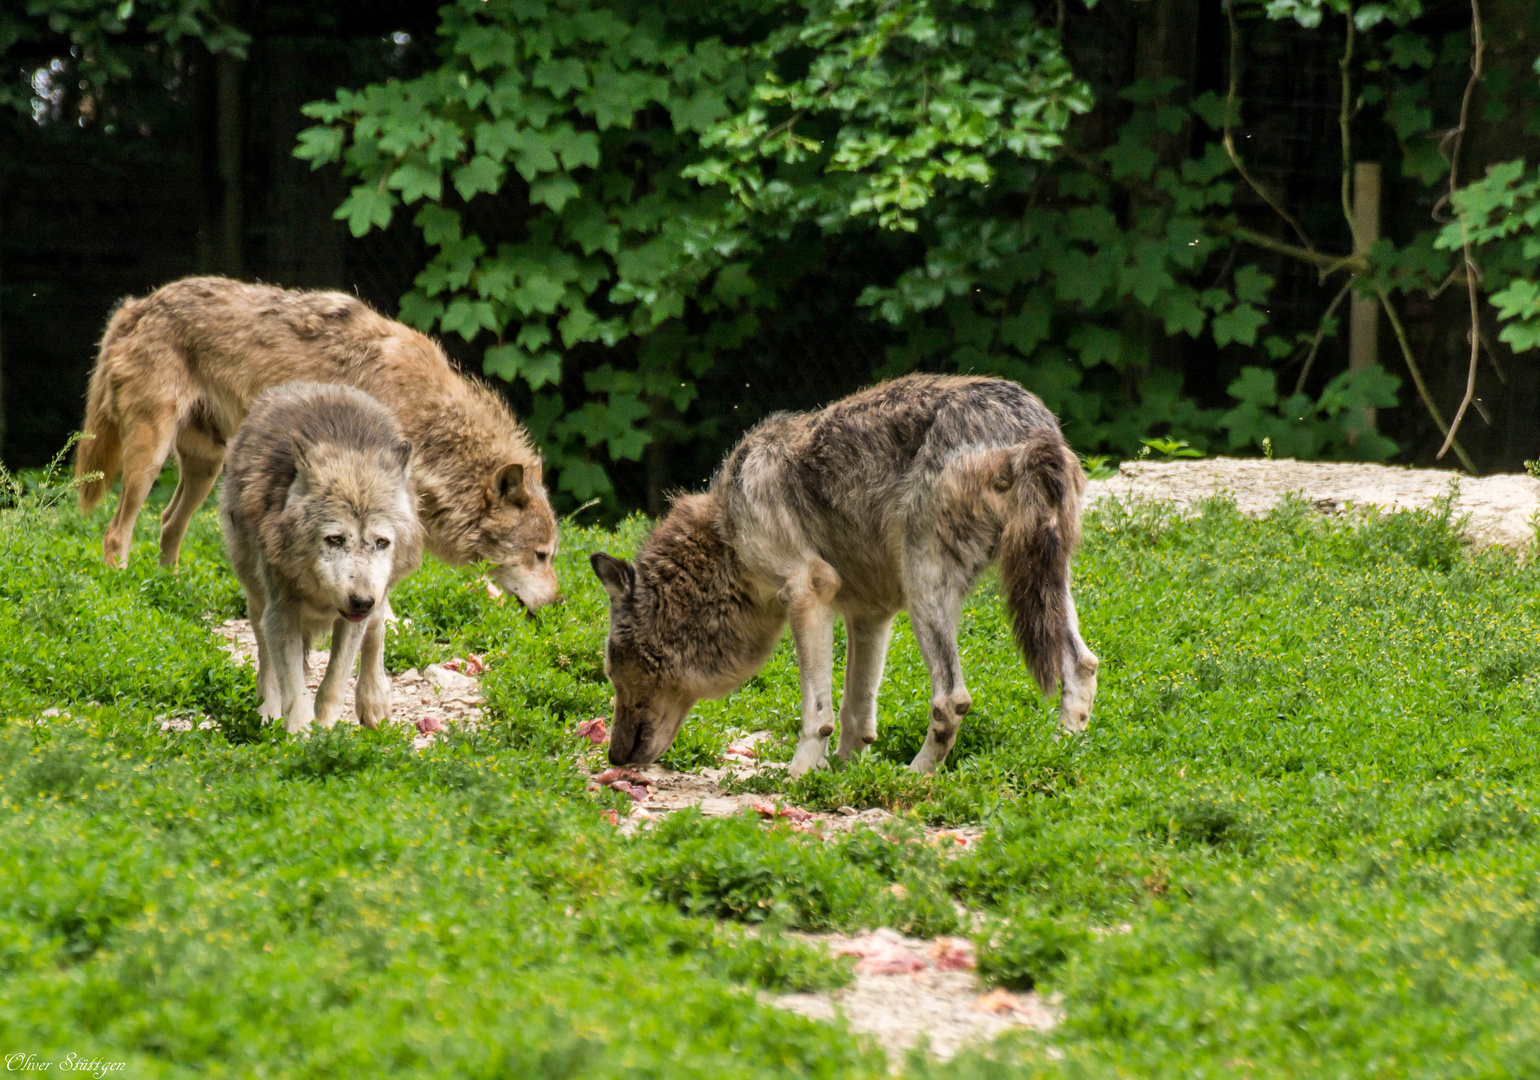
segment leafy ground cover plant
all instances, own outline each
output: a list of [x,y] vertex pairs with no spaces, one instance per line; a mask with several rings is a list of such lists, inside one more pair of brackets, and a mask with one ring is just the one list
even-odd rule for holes
[[[808,807],[887,806],[899,815],[881,828],[827,841],[752,820],[679,815],[622,837],[600,815],[623,797],[585,789],[574,726],[609,709],[601,665],[606,602],[584,565],[591,550],[631,551],[647,523],[565,531],[560,568],[568,601],[531,620],[489,599],[473,573],[432,564],[398,590],[389,664],[395,670],[472,651],[488,656],[486,725],[415,754],[403,732],[338,729],[302,741],[250,724],[253,678],[214,642],[209,625],[240,612],[210,511],[195,519],[179,575],[153,570],[149,549],[124,573],[98,566],[95,523],[21,499],[0,535],[0,1045],[123,1059],[135,1075],[454,1076],[882,1076],[887,1065],[851,1033],[774,1010],[758,992],[842,984],[850,967],[784,932],[894,926],[916,934],[973,933],[988,980],[1061,994],[1065,1021],[1051,1036],[1017,1036],[943,1065],[909,1062],[912,1076],[1444,1075],[1526,1075],[1540,1023],[1534,873],[1540,862],[1540,761],[1532,729],[1540,702],[1540,571],[1505,554],[1465,552],[1448,508],[1352,521],[1322,518],[1294,503],[1257,522],[1214,500],[1195,517],[1109,505],[1088,516],[1076,596],[1104,678],[1089,734],[1055,740],[1051,704],[1035,697],[990,584],[968,601],[960,637],[975,708],[944,771],[922,779],[902,769],[924,735],[929,685],[911,635],[899,629],[881,696],[878,743],[864,760],[782,785],[782,797]],[[666,762],[682,769],[717,762],[733,737],[768,728],[762,758],[789,758],[797,725],[795,669],[788,645],[739,694],[698,708]],[[983,839],[956,851],[925,843],[920,822],[981,824]],[[218,727],[166,734],[155,718],[177,712],[213,718]]]

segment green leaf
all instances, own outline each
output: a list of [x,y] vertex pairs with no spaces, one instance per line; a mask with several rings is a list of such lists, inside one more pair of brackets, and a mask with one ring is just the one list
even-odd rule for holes
[[435,203],[440,200],[442,193],[442,173],[420,161],[406,161],[392,172],[387,182],[388,187],[401,192],[402,201],[409,205],[425,197]]
[[473,300],[467,297],[457,297],[449,303],[439,322],[445,333],[458,332],[465,340],[470,341],[483,329],[497,330],[498,326],[491,304],[484,300]]
[[489,157],[478,155],[465,165],[455,170],[453,177],[454,186],[462,199],[468,201],[480,192],[492,193],[497,191],[502,181],[503,167]]
[[1275,282],[1273,277],[1261,271],[1255,265],[1247,264],[1236,270],[1233,280],[1235,296],[1239,303],[1262,304],[1267,301],[1269,292]]
[[326,126],[315,126],[300,131],[298,135],[298,145],[292,152],[294,157],[311,162],[312,170],[318,169],[327,163],[334,162],[340,157],[345,137],[343,129]]
[[583,62],[576,58],[568,58],[544,60],[537,64],[531,77],[531,85],[549,90],[555,98],[560,99],[572,91],[585,89],[589,84],[588,72]]
[[373,226],[383,229],[389,226],[397,200],[394,194],[378,183],[357,185],[333,215],[335,219],[347,221],[351,234],[355,237],[363,237]]
[[1272,408],[1278,401],[1276,372],[1262,368],[1249,366],[1243,368],[1240,374],[1227,388],[1227,393],[1232,397],[1244,403],[1264,408]]
[[402,297],[398,316],[399,320],[424,332],[431,332],[444,310],[444,305],[441,301],[430,299],[420,291],[415,290]]
[[571,178],[564,174],[556,174],[534,181],[530,186],[530,204],[545,204],[555,211],[560,212],[569,201],[580,194],[581,189]]
[[1248,304],[1243,303],[1230,310],[1214,316],[1211,329],[1216,344],[1222,347],[1232,342],[1250,346],[1255,344],[1257,331],[1267,322],[1267,317],[1263,312]]
[[423,207],[414,218],[414,224],[422,231],[424,241],[431,245],[441,245],[461,240],[462,231],[461,219],[458,212],[434,203]]

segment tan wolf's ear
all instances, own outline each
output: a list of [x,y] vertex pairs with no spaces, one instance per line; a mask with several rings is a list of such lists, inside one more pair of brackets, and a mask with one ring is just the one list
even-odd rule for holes
[[396,443],[392,450],[392,454],[400,470],[404,473],[407,469],[410,463],[412,452],[412,445],[409,440],[402,439]]
[[528,505],[530,501],[529,493],[525,489],[525,469],[522,464],[510,462],[499,468],[493,477],[491,484],[491,492],[496,501],[509,503],[520,508]]
[[593,569],[612,600],[627,596],[635,586],[635,569],[628,563],[602,552],[591,554],[590,561]]

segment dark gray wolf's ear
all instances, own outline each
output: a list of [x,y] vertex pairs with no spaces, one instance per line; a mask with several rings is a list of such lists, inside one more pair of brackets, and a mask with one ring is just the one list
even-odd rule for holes
[[525,467],[521,464],[511,462],[499,468],[494,475],[492,482],[492,492],[496,501],[509,503],[520,508],[527,506],[530,500],[529,495],[525,488]]
[[602,552],[592,554],[590,560],[592,567],[612,600],[628,595],[634,587],[635,579],[635,569],[628,563]]

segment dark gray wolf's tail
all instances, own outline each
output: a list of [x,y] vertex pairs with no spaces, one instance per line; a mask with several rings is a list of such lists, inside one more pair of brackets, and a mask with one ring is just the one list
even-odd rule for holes
[[1059,661],[1073,645],[1068,606],[1070,561],[1080,538],[1080,501],[1086,480],[1078,459],[1055,429],[1042,429],[1005,451],[1009,503],[1000,540],[999,559],[1006,602],[1012,618],[1015,639],[1040,688],[1048,694],[1059,680]]
[[118,420],[113,405],[109,373],[109,354],[138,323],[140,302],[133,299],[125,299],[112,311],[99,349],[98,360],[89,380],[86,414],[82,429],[83,435],[76,447],[75,475],[77,479],[99,473],[94,479],[79,481],[78,500],[81,513],[89,513],[96,508],[121,469],[122,449]]

